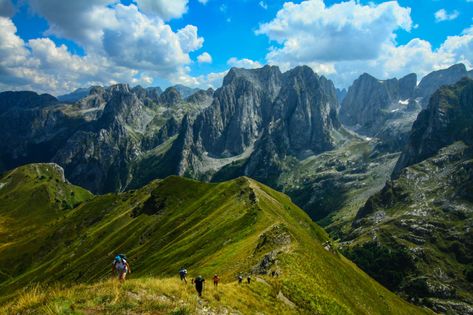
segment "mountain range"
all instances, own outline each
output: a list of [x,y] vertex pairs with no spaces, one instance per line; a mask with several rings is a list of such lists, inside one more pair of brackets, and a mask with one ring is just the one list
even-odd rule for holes
[[[42,173],[45,165],[20,167],[30,163],[55,163],[64,169],[65,178],[95,194],[114,193],[95,197],[90,193],[60,180],[67,188],[59,188],[69,197],[57,199],[58,206],[79,213],[79,208],[90,214],[90,218],[71,217],[68,225],[103,219],[101,207],[127,210],[127,216],[153,216],[163,207],[167,207],[167,198],[143,196],[160,192],[159,185],[191,185],[190,190],[229,185],[260,187],[258,181],[285,193],[314,220],[321,224],[340,245],[340,250],[368,274],[409,301],[442,312],[473,314],[473,304],[471,275],[473,271],[471,232],[471,146],[473,119],[472,74],[462,63],[427,75],[418,82],[417,74],[409,74],[400,79],[380,80],[366,73],[360,76],[348,90],[337,89],[332,82],[305,65],[283,72],[273,65],[251,70],[232,67],[217,90],[199,90],[176,86],[165,89],[136,87],[120,84],[107,87],[94,86],[59,97],[31,92],[0,92],[0,171],[5,171],[4,180],[16,172],[30,174],[21,180],[27,187],[33,172]],[[23,286],[24,273],[35,268],[27,264],[23,269],[5,272],[15,277],[7,285]],[[177,175],[219,184],[195,184],[169,175]],[[54,187],[55,174],[41,185]],[[97,280],[99,274],[85,274],[84,280]],[[305,299],[294,293],[289,299],[300,301]],[[202,266],[201,258],[192,260],[191,264]],[[99,204],[109,197],[113,206]],[[245,223],[238,229],[243,231],[254,223]],[[142,206],[132,194],[142,195]],[[25,196],[21,195],[8,197],[15,201]],[[102,257],[106,253],[98,251],[94,257]],[[165,269],[162,274],[170,275],[172,269]],[[283,221],[289,230],[294,224]],[[312,312],[322,309],[307,307]],[[165,235],[157,234],[156,241]],[[201,196],[197,193],[188,200]],[[327,239],[314,237],[319,242]],[[324,312],[337,309],[323,308]]]

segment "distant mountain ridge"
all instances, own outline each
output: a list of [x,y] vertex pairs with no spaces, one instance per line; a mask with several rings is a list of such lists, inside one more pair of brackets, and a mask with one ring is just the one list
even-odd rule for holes
[[381,139],[382,143],[380,148],[390,151],[400,151],[407,142],[409,133],[413,123],[421,109],[426,107],[432,94],[443,85],[453,84],[465,77],[471,76],[464,64],[456,64],[446,69],[435,71],[426,75],[417,85],[417,78],[415,74],[410,74],[400,79],[379,80],[366,73],[360,76],[349,89],[347,94],[343,100],[340,110],[340,119],[344,125],[364,135]]

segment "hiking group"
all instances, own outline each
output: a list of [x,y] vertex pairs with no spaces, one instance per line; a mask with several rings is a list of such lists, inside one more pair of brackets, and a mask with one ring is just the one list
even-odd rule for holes
[[[122,283],[124,282],[127,274],[131,273],[131,269],[126,257],[124,254],[117,254],[114,259],[112,263],[112,276],[115,275],[117,276],[119,281]],[[201,297],[203,291],[205,279],[199,274],[196,278],[192,279],[192,284],[194,284],[199,297]],[[179,271],[180,280],[187,284],[187,276],[188,272],[186,268],[182,267]],[[220,281],[221,280],[217,273],[212,278],[215,289],[217,288]],[[243,278],[242,273],[237,276],[238,283],[242,284]],[[251,277],[249,274],[247,277],[247,283],[250,284],[251,282]]]

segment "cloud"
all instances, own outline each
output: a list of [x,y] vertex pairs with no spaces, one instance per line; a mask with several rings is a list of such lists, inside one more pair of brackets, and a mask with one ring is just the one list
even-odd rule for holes
[[244,58],[242,59],[237,59],[236,57],[232,57],[227,61],[227,65],[232,66],[230,67],[246,68],[253,69],[262,67],[262,66],[259,62],[251,60],[251,59]]
[[448,13],[445,9],[441,9],[437,11],[436,11],[434,15],[437,23],[439,22],[452,20],[456,19],[459,15],[459,11],[455,10],[450,13]]
[[[166,20],[174,18],[179,18],[187,12],[188,8],[188,0],[171,0],[173,1],[165,0],[135,0],[135,1],[140,9],[147,14],[153,14],[158,16]],[[205,2],[199,1],[203,3]]]
[[[150,77],[171,82],[187,75],[190,71],[188,65],[192,63],[189,53],[201,49],[204,39],[198,35],[198,28],[190,24],[174,32],[161,17],[144,15],[134,3],[126,6],[111,0],[87,0],[88,5],[83,5],[84,1],[67,2],[70,6],[62,4],[67,1],[57,0],[30,0],[31,8],[38,14],[45,17],[49,26],[46,35],[51,34],[72,40],[81,45],[85,52],[84,56],[72,55],[65,45],[57,46],[48,37],[35,39],[25,42],[15,34],[17,30],[10,18],[2,18],[0,33],[0,88],[5,89],[29,88],[57,94],[78,87],[99,84],[107,85],[118,82],[149,85]],[[54,9],[57,3],[58,9]]]
[[266,2],[262,1],[260,1],[259,4],[260,7],[266,10],[267,8],[268,10],[268,6]]
[[115,0],[66,1],[57,0],[28,0],[32,11],[45,18],[48,22],[49,28],[45,35],[55,35],[59,37],[71,39],[83,46],[88,46],[89,50],[93,46],[99,49],[104,29],[118,26],[119,22],[115,18],[113,9],[109,7]]
[[201,63],[212,63],[212,58],[210,54],[206,52],[203,53],[197,57],[198,62]]
[[208,0],[198,0],[198,2],[204,5],[207,4]]
[[316,60],[326,62],[344,60],[365,60],[375,58],[382,53],[383,44],[393,41],[395,37],[394,32],[400,29],[409,31],[413,25],[410,16],[410,8],[404,8],[394,1],[378,4],[363,5],[354,1],[343,2],[327,7],[322,0],[310,0],[297,4],[287,2],[272,21],[261,25],[255,33],[267,35],[270,40],[277,42],[279,46],[272,48],[267,57],[270,62],[283,62],[288,59],[302,63],[308,63]]
[[6,17],[10,17],[14,14],[15,8],[11,0],[0,0],[0,16]]
[[367,72],[381,79],[393,77],[400,77],[410,72],[416,72],[420,77],[433,70],[444,68],[459,62],[465,63],[470,69],[473,65],[473,27],[465,30],[461,35],[448,37],[439,48],[433,49],[430,43],[417,37],[402,46],[396,43],[396,32],[400,30],[410,31],[413,26],[409,8],[402,7],[395,1],[365,5],[352,1],[326,6],[322,0],[308,0],[299,4],[285,3],[283,7],[270,22],[261,25],[256,33],[265,35],[277,44],[268,50],[266,57],[268,63],[278,65],[284,70],[303,64],[310,65],[317,73],[325,75],[334,81],[337,86],[347,87],[362,73]]

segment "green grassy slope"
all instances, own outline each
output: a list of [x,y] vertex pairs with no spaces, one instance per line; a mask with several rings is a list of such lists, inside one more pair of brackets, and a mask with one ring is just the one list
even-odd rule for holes
[[[221,274],[223,295],[206,297],[203,301],[189,300],[190,312],[194,312],[205,303],[214,308],[224,307],[228,309],[244,312],[250,307],[269,313],[274,310],[291,313],[298,312],[287,305],[294,303],[299,312],[333,314],[411,314],[425,312],[410,305],[377,283],[338,253],[325,250],[321,243],[328,239],[326,233],[284,195],[245,177],[217,184],[211,184],[175,177],[153,182],[139,190],[93,197],[86,191],[56,180],[53,173],[49,185],[41,185],[33,174],[48,174],[48,165],[29,165],[13,171],[0,178],[0,183],[5,183],[0,189],[0,231],[11,238],[0,238],[0,269],[4,275],[0,284],[0,295],[6,305],[0,311],[40,310],[44,305],[57,309],[66,306],[80,313],[99,307],[110,313],[116,305],[120,311],[147,312],[158,311],[160,306],[138,302],[131,296],[136,293],[143,302],[151,294],[171,296],[171,302],[160,311],[164,313],[175,308],[175,301],[186,300],[186,292],[174,293],[177,284],[173,278],[181,266],[187,266],[192,277],[200,273],[209,280],[214,273]],[[127,253],[133,269],[132,280],[119,295],[127,294],[123,299],[113,298],[115,284],[105,281],[109,276],[112,259],[117,252]],[[259,282],[239,293],[234,284],[236,275],[240,273],[258,275]],[[41,194],[44,186],[53,189],[53,195],[77,206],[71,209],[50,198],[35,198],[25,203],[21,201]],[[42,283],[40,292],[30,289],[18,298],[18,291],[31,283]],[[23,227],[35,224],[27,233],[16,232],[11,227]],[[18,204],[13,212],[3,205],[5,200]],[[44,283],[58,283],[66,287],[45,289]],[[263,274],[276,269],[281,274],[277,279]],[[103,301],[88,298],[96,293],[106,295]],[[17,269],[9,267],[22,263],[24,268]],[[11,243],[22,234],[21,243]],[[19,247],[23,254],[12,252]],[[32,258],[24,262],[24,254]],[[12,189],[16,189],[16,195],[11,194]]]

